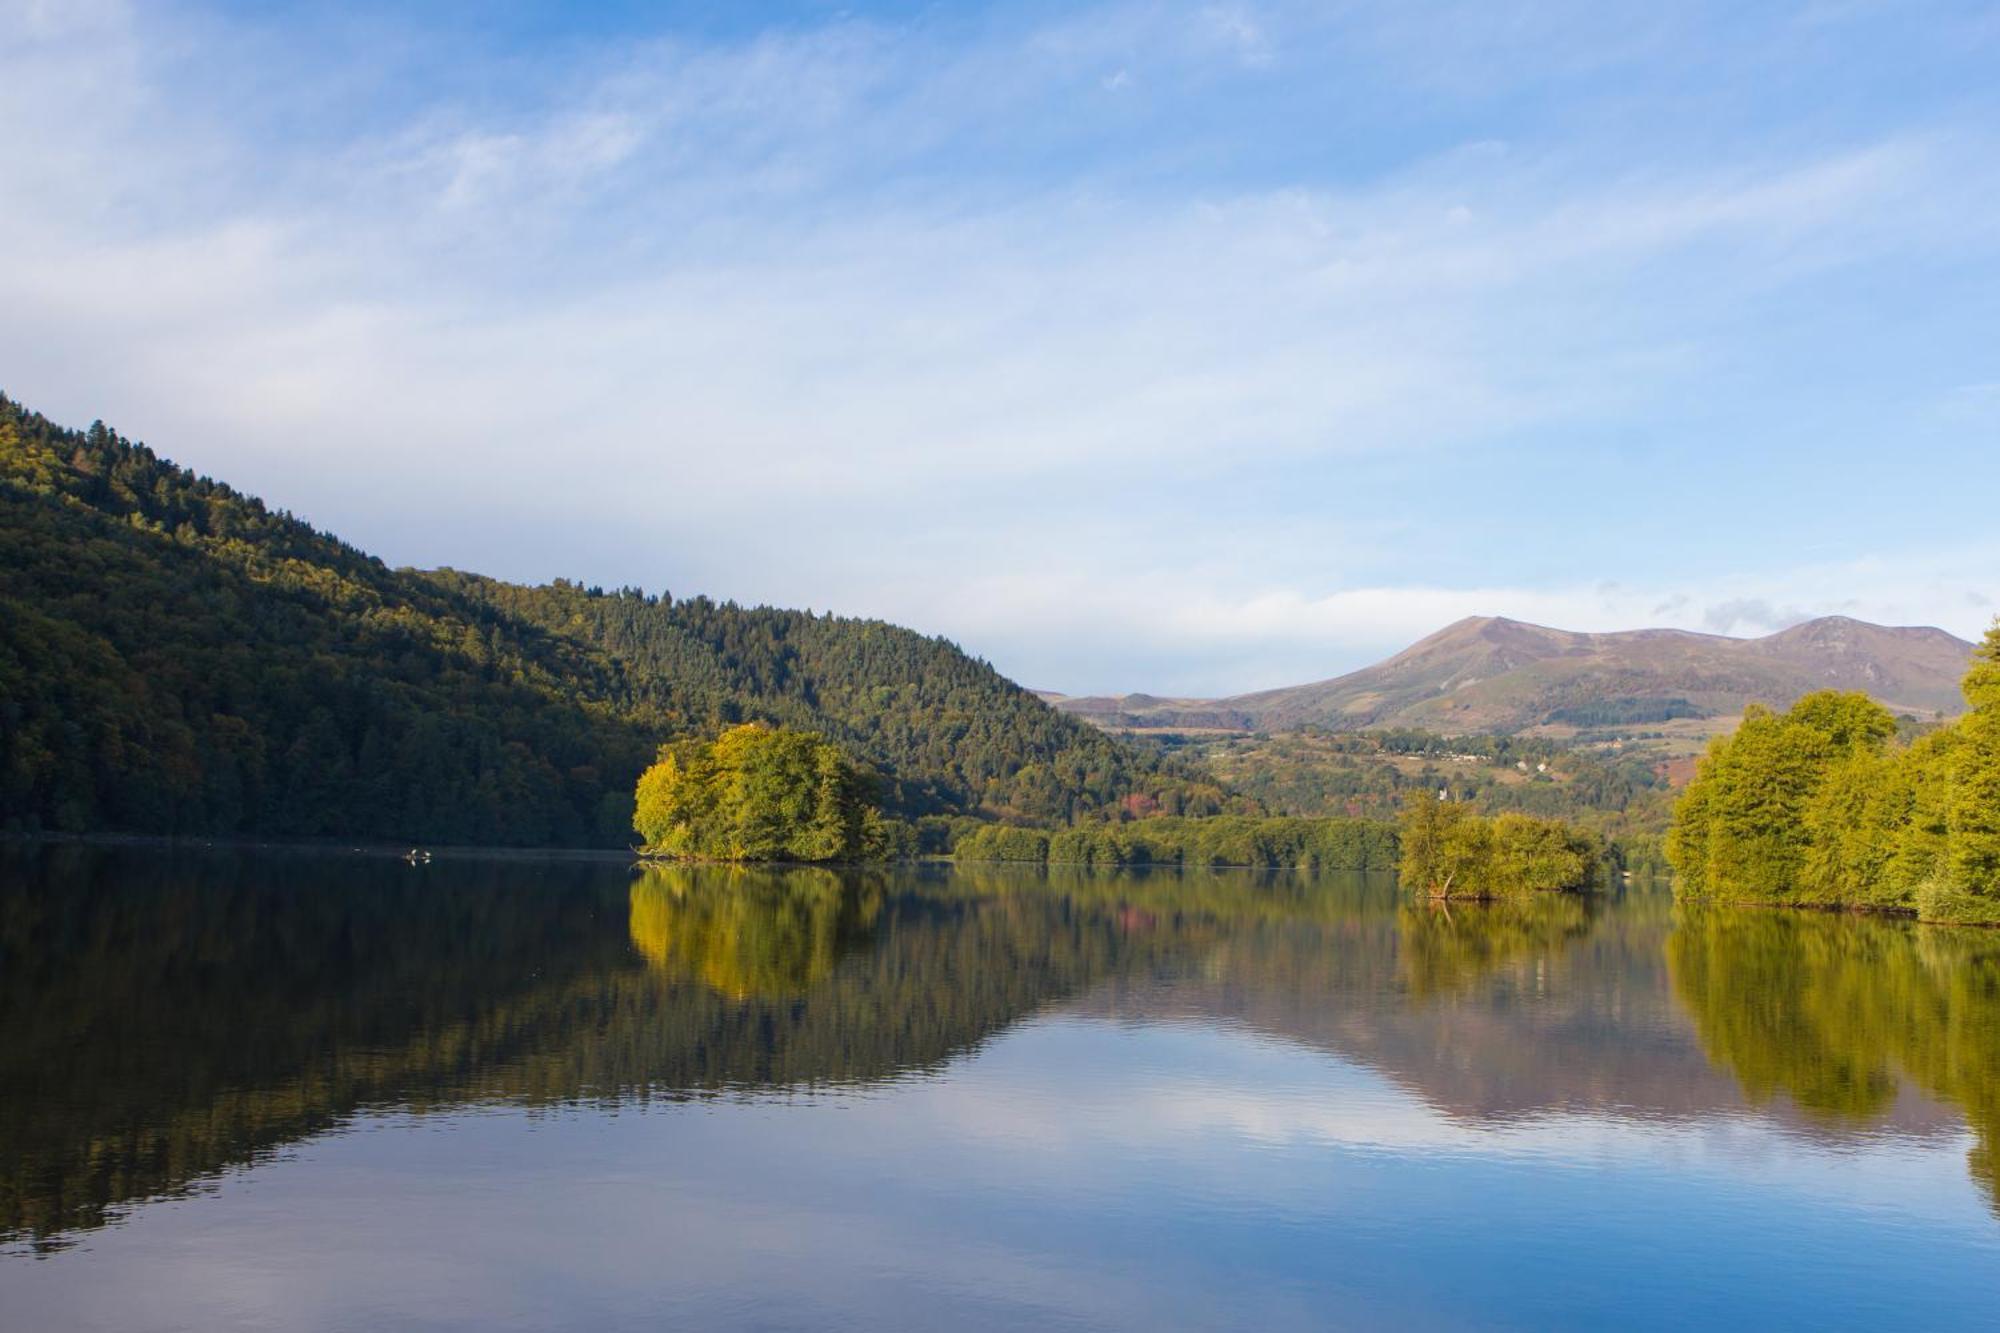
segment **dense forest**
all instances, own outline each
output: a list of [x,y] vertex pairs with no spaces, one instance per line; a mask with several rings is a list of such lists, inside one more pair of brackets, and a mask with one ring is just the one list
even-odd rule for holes
[[970,812],[1055,824],[1121,812],[1207,814],[1226,808],[1225,788],[1192,767],[1107,735],[1055,709],[946,640],[875,621],[772,608],[747,609],[697,596],[678,601],[628,588],[608,593],[559,580],[549,586],[523,587],[448,570],[422,576],[523,624],[593,649],[618,666],[610,701],[623,713],[660,720],[669,733],[709,735],[737,722],[754,720],[821,733],[851,755],[878,768],[885,780],[884,808],[899,814]]
[[1677,890],[1685,896],[1916,912],[1924,920],[2000,923],[2000,622],[1980,646],[1962,686],[1970,712],[1908,744],[1898,744],[1895,719],[1864,694],[1826,691],[1804,697],[1784,714],[1754,708],[1733,736],[1717,739],[1677,806],[1666,848],[1678,873]]
[[517,587],[461,573],[397,570],[280,510],[177,466],[102,426],[68,431],[0,396],[0,829],[409,840],[514,845],[622,845],[630,841],[633,782],[662,742],[756,720],[820,731],[880,776],[883,806],[896,815],[955,814],[1057,823],[1124,810],[1208,813],[1225,808],[1223,788],[1185,767],[1064,716],[949,643],[878,622],[577,586]]

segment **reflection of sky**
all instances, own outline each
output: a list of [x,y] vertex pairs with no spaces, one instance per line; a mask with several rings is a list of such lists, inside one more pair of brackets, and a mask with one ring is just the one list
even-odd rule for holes
[[1835,1146],[1803,1139],[1752,1113],[1670,1121],[1565,1113],[1486,1126],[1442,1114],[1378,1075],[1325,1054],[1222,1025],[1112,1023],[1069,1015],[1027,1022],[933,1079],[906,1079],[864,1093],[533,1114],[511,1109],[372,1118],[224,1182],[213,1196],[141,1206],[127,1222],[42,1261],[0,1261],[0,1302],[10,1327],[329,1329],[726,1326],[1464,1326],[1969,1325],[2000,1278],[2000,1229],[1965,1174],[1965,1136],[1855,1135]]

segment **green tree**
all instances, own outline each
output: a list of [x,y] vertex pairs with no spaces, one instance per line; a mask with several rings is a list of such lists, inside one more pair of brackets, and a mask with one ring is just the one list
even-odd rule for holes
[[1954,759],[1960,736],[1958,728],[1947,727],[1920,738],[1892,764],[1887,779],[1890,785],[1884,805],[1889,826],[1886,837],[1891,847],[1886,883],[1892,902],[1899,906],[1916,905],[1925,893],[1946,880],[1949,848]]
[[1926,918],[1985,923],[2000,922],[2000,621],[1988,630],[1962,685],[1971,711],[1955,725],[1956,739],[1948,760],[1949,796],[1946,811],[1946,852],[1942,875],[1932,878],[1920,892],[1920,905]]
[[1448,893],[1455,877],[1451,833],[1473,814],[1469,807],[1431,794],[1426,790],[1406,797],[1398,827],[1399,857],[1399,877],[1404,886],[1436,896]]
[[1434,898],[1496,898],[1586,888],[1597,874],[1597,846],[1591,838],[1561,822],[1510,812],[1491,818],[1476,814],[1467,803],[1432,799],[1427,795],[1408,798],[1399,830],[1402,855],[1399,872],[1403,885]]
[[1802,812],[1808,838],[1799,873],[1798,895],[1815,903],[1893,907],[1907,904],[1911,893],[1891,874],[1895,853],[1894,829],[1907,817],[1909,791],[1901,776],[1908,756],[1863,750],[1834,759]]
[[[1894,718],[1863,694],[1825,691],[1806,696],[1784,715],[1753,704],[1735,734],[1715,741],[1677,806],[1667,848],[1687,894],[1720,893],[1747,900],[1782,901],[1800,897],[1814,835],[1808,812],[1821,802],[1821,790],[1836,766],[1878,754],[1895,729]],[[1845,870],[1830,875],[1844,883]]]
[[1589,883],[1596,871],[1596,849],[1591,840],[1563,823],[1509,811],[1491,820],[1492,861],[1485,880],[1495,894],[1505,896],[1580,887]]
[[962,861],[1015,861],[1103,867],[1147,866],[1292,868],[1318,870],[1390,870],[1397,861],[1395,828],[1384,821],[1342,818],[1253,817],[1222,815],[1194,818],[1164,815],[1123,822],[1091,821],[1053,832],[1011,825],[989,824],[963,830],[951,850]]

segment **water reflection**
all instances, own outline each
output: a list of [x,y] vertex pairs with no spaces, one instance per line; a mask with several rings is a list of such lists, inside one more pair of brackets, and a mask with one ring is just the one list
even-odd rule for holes
[[1712,910],[1676,917],[1663,897],[1410,907],[1385,878],[1036,872],[995,867],[869,871],[653,869],[575,862],[440,862],[422,869],[356,858],[15,848],[0,860],[0,1239],[57,1248],[143,1200],[182,1194],[375,1108],[424,1113],[479,1103],[586,1105],[869,1086],[936,1073],[1037,1012],[1251,1030],[1377,1073],[1476,1133],[1578,1112],[1634,1124],[1740,1115],[1746,1098],[1785,1132],[1831,1140],[1885,1125],[1918,1137],[1956,1132],[1959,1106],[1980,1135],[1971,1169],[1991,1189],[1992,1136],[2000,1117],[2000,935],[1874,921]]
[[227,1167],[328,1127],[360,1106],[447,1102],[498,1080],[566,1092],[569,1078],[523,1064],[527,1054],[560,1046],[565,1024],[550,1001],[621,965],[629,949],[603,926],[618,902],[599,868],[553,863],[493,863],[476,876],[424,876],[394,862],[330,861],[323,857],[171,856],[61,847],[8,851],[0,867],[0,1233],[48,1241],[106,1222],[125,1201],[178,1193]]
[[1418,998],[1461,992],[1507,964],[1559,955],[1567,945],[1588,935],[1600,900],[1569,894],[1540,894],[1530,898],[1454,904],[1441,900],[1411,904],[1398,912],[1399,958],[1408,992]]
[[723,994],[737,999],[801,996],[830,976],[838,959],[871,942],[882,908],[883,878],[879,873],[808,868],[764,869],[737,867],[650,866],[643,870],[630,889],[630,936],[639,953],[664,975],[697,978]]
[[0,902],[0,1235],[58,1245],[70,1231],[103,1225],[128,1201],[172,1195],[370,1107],[423,1110],[491,1099],[532,1104],[708,1095],[723,1090],[850,1085],[933,1068],[1046,1002],[1072,994],[1118,967],[1180,947],[1171,933],[1133,934],[1128,920],[1036,890],[910,874],[844,877],[823,870],[630,872],[624,865],[536,862],[440,863],[418,870],[392,862],[300,856],[170,857],[57,847],[11,857]]
[[1781,1094],[1831,1125],[1868,1125],[1891,1111],[1906,1081],[1961,1108],[1976,1137],[1968,1166],[2000,1213],[1994,1170],[1996,1135],[2000,1135],[2000,932],[1821,914],[1681,907],[1667,947],[1673,985],[1711,1058],[1734,1074],[1751,1100],[1763,1105]]

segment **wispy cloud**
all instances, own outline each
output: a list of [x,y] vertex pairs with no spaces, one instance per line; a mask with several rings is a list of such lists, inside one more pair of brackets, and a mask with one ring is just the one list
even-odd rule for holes
[[1122,690],[1121,664],[1135,655],[1166,664],[1140,684],[1155,693],[1188,694],[1247,691],[1329,677],[1369,664],[1460,618],[1491,614],[1566,629],[1603,632],[1651,625],[1754,638],[1821,615],[1843,614],[1893,625],[1938,625],[1970,636],[1991,617],[1991,605],[1963,571],[2000,569],[2000,543],[1982,542],[1832,563],[1810,563],[1707,578],[1692,586],[1565,580],[1534,587],[1496,583],[1441,586],[1419,582],[1353,586],[1316,596],[1285,586],[1232,580],[1227,567],[1213,566],[1147,573],[1129,569],[1068,570],[1048,564],[929,585],[910,607],[930,619],[954,618],[977,626],[971,638],[1003,642],[1041,632],[1061,646],[1049,650],[1064,670],[1052,686],[1078,693]]
[[[1726,491],[1767,444],[1770,423],[1805,394],[1854,392],[1782,362],[1788,349],[1869,336],[1866,284],[1925,257],[1992,269],[1993,126],[1977,114],[1807,134],[1791,121],[1700,152],[1665,132],[1630,153],[1549,126],[1468,62],[1474,49],[1522,49],[1596,98],[1679,48],[1682,19],[1608,26],[1561,6],[1435,11],[1360,7],[1338,28],[1295,6],[1111,4],[1043,22],[997,8],[972,22],[852,20],[699,41],[678,34],[572,49],[498,98],[416,80],[363,100],[367,78],[197,10],[16,5],[21,42],[0,56],[0,249],[32,260],[0,267],[0,387],[69,418],[100,416],[401,560],[645,583],[892,615],[957,635],[1038,684],[1226,689],[1329,673],[1394,638],[1476,610],[1599,628],[1607,616],[1748,627],[1804,607],[1950,608],[1964,633],[1968,588],[2000,578],[1991,562],[1912,578],[1928,593],[1869,599],[1690,515],[1687,578],[1610,538],[1633,523],[1581,494],[1558,525],[1549,481],[1635,436],[1676,432],[1619,500],[1646,519],[1698,499],[1698,473]],[[1992,366],[1915,396],[1876,399],[1949,436],[1991,425],[1975,408]],[[1468,134],[1377,106],[1387,79],[1434,117],[1515,132]],[[1607,599],[1575,565],[1618,576],[1635,591]],[[1904,350],[1885,341],[1880,366],[1909,381]],[[1356,71],[1345,100],[1328,71]],[[1559,556],[1591,531],[1586,560]]]

